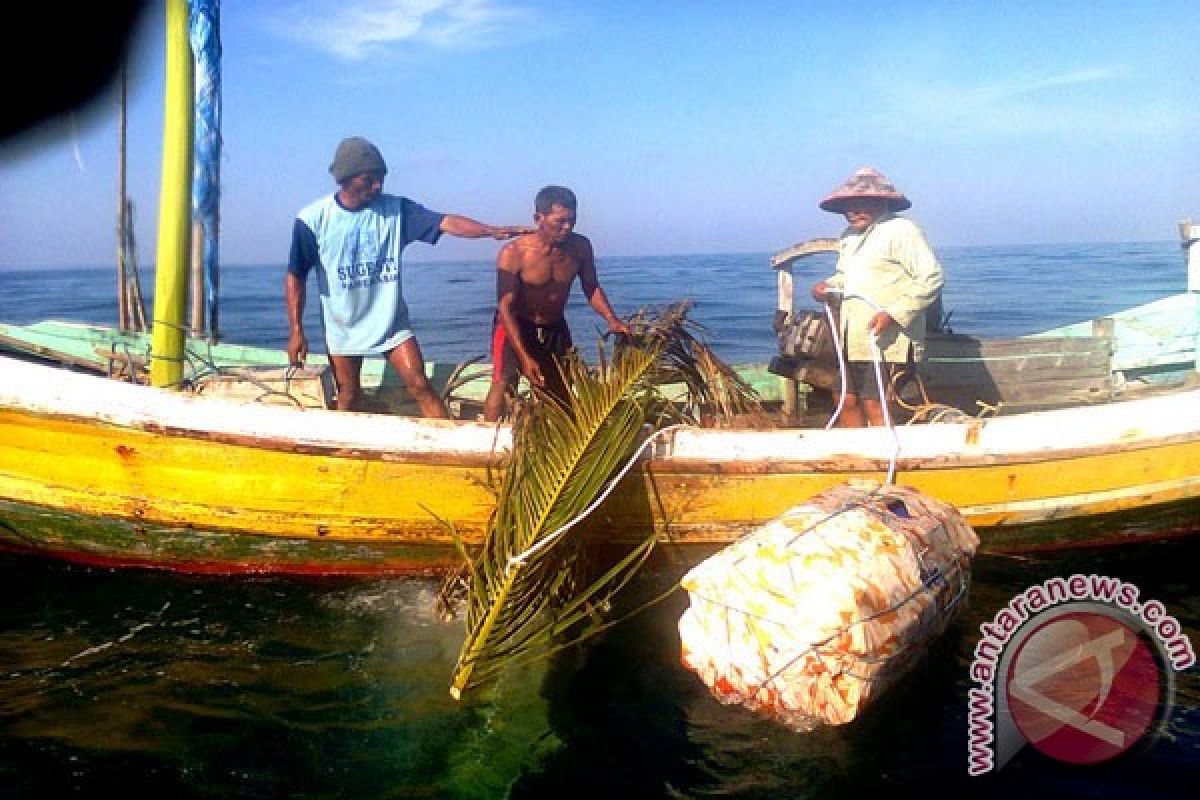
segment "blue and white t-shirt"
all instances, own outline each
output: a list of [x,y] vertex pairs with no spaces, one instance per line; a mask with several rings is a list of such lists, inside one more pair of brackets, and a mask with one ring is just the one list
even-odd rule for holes
[[414,241],[437,243],[444,214],[433,212],[406,198],[381,193],[372,203],[356,211],[346,210],[337,200],[335,192],[300,210],[294,225],[288,271],[303,280],[316,267],[328,353],[336,355],[367,355],[385,353],[413,336],[408,311],[403,295],[401,253],[407,244]]

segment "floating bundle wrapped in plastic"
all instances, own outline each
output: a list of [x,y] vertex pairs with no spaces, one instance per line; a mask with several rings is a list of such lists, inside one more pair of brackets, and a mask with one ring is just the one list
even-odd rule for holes
[[907,488],[858,482],[839,486],[817,495],[693,568],[682,581],[692,603],[679,622],[683,663],[697,673],[721,702],[742,704],[798,730],[847,723],[913,665],[951,620],[969,586],[970,561],[979,540],[957,509]]

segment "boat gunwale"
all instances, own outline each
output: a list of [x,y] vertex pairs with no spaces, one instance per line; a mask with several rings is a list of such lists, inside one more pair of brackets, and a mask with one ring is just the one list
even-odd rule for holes
[[[1184,389],[1175,393],[966,422],[897,427],[894,441],[886,429],[770,429],[686,428],[675,430],[647,456],[649,471],[662,474],[694,472],[769,473],[847,471],[877,471],[886,467],[898,442],[897,469],[910,470],[1031,463],[1161,447],[1200,440],[1200,389]],[[494,423],[436,420],[237,403],[219,398],[194,397],[0,357],[0,374],[13,368],[18,378],[0,389],[0,410],[84,425],[102,425],[236,446],[355,459],[482,468],[503,466],[511,443],[511,427]],[[51,373],[59,380],[38,399],[21,399],[21,371],[44,378]],[[1038,438],[1037,433],[1058,435],[1059,441],[1014,447],[1017,438]],[[103,388],[99,398],[91,391],[84,402],[66,391]],[[84,414],[85,403],[108,400],[97,404],[98,414]],[[1096,436],[1095,427],[1114,427],[1107,436]]]

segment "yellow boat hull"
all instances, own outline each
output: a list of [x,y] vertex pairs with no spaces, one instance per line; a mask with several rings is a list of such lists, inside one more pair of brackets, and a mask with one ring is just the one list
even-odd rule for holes
[[[54,380],[38,397],[0,398],[0,545],[86,561],[214,572],[393,573],[437,571],[458,564],[454,536],[471,545],[480,542],[494,504],[493,486],[507,454],[508,430],[485,425],[241,406],[7,362],[14,380]],[[587,534],[602,539],[634,538],[653,527],[689,561],[729,542],[819,491],[853,479],[882,480],[895,456],[898,482],[959,507],[990,550],[1018,550],[1122,540],[1119,526],[1049,526],[1041,523],[1165,507],[1200,497],[1200,420],[1181,419],[1200,405],[1195,391],[1178,397],[1024,416],[1028,418],[905,428],[893,440],[887,431],[679,431],[656,448],[588,522]]]

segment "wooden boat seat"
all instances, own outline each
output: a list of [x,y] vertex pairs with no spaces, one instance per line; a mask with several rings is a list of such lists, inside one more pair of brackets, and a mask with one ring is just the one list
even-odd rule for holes
[[967,335],[944,332],[931,333],[926,340],[925,359],[918,367],[918,377],[929,402],[953,406],[973,416],[989,408],[1003,414],[1110,401],[1115,390],[1112,368],[1114,345],[1111,321],[1099,320],[1091,336],[1065,337],[1028,337],[1005,339],[982,339]]

